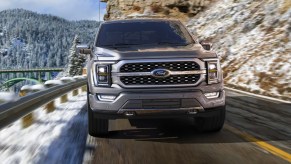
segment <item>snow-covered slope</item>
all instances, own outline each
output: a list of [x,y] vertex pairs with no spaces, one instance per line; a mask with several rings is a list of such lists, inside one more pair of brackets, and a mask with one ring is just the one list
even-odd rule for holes
[[21,9],[8,10],[0,11],[0,69],[32,68],[55,67],[64,67],[68,62],[69,50],[72,44],[75,35],[78,35],[81,42],[85,44],[89,44],[93,43],[96,31],[98,28],[100,23],[96,21],[70,21],[51,15],[41,14]]
[[86,143],[87,133],[87,112],[85,107],[86,103],[86,93],[84,92],[78,96],[72,97],[72,94],[69,94],[69,101],[61,105],[59,99],[56,104],[57,109],[51,113],[46,113],[43,107],[34,111],[35,123],[31,126],[25,129],[22,128],[20,120],[5,128],[0,131],[0,164],[19,164],[38,163],[45,164],[68,163],[82,163]]
[[261,1],[245,0],[240,1],[234,0],[221,0],[205,11],[200,13],[189,22],[188,26],[192,31],[198,35],[201,40],[205,39],[213,43],[213,47],[221,57],[225,80],[226,85],[240,89],[260,94],[287,99],[291,99],[291,20],[291,0],[265,0]]

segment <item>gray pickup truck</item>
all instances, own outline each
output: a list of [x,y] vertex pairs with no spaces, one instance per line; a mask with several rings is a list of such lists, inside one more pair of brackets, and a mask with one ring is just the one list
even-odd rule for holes
[[79,53],[90,54],[90,60],[87,65],[88,87],[88,110],[89,134],[93,136],[104,135],[108,133],[108,129],[109,119],[133,119],[156,118],[170,118],[181,117],[185,119],[190,118],[194,120],[196,129],[203,131],[219,131],[223,126],[225,118],[225,94],[223,86],[223,78],[219,60],[216,53],[210,50],[210,44],[201,44],[192,36],[181,22],[175,20],[153,19],[133,19],[129,20],[123,20],[109,21],[102,23],[98,31],[94,46],[78,45]]

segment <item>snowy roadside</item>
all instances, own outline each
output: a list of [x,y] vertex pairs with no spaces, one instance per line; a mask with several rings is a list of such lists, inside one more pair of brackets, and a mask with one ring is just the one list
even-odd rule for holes
[[38,109],[34,112],[36,119],[35,123],[31,126],[25,129],[22,129],[20,120],[0,131],[0,161],[4,164],[16,164],[39,163],[43,164],[62,163],[82,163],[86,143],[87,133],[87,124],[86,117],[87,119],[86,104],[86,92],[74,97],[70,92],[68,102],[61,105],[58,98],[56,105],[57,109],[53,112],[47,114],[43,107]]
[[228,0],[222,0],[216,2],[213,6],[198,14],[187,23],[188,28],[201,40],[206,40],[213,43],[213,48],[221,58],[224,79],[226,86],[252,93],[281,99],[290,101],[291,99],[291,38],[291,15],[290,0],[280,0],[276,1],[272,0],[259,1],[247,0],[238,1]]

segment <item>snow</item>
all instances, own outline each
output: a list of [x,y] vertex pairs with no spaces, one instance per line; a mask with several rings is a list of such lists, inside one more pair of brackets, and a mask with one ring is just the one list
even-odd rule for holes
[[30,89],[36,91],[37,90],[38,91],[46,89],[46,87],[42,84],[37,84],[32,86],[31,85]]
[[85,79],[85,76],[76,76],[72,77],[75,79]]
[[4,129],[0,130],[0,160],[2,164],[8,164],[15,163],[19,164],[34,163],[48,164],[57,163],[82,163],[86,143],[87,131],[87,120],[86,122],[87,115],[85,107],[86,101],[86,93],[83,93],[77,96],[73,97],[71,92],[69,96],[69,102],[64,104],[60,104],[59,98],[56,103],[56,111],[47,114],[43,107],[40,108],[34,111],[35,123],[31,126],[25,129],[22,129],[20,120]]
[[20,90],[30,90],[31,89],[31,85],[26,85],[22,86]]
[[65,83],[69,82],[76,81],[73,77],[63,77],[59,79],[61,80],[61,81]]
[[259,3],[249,0],[235,2],[228,0],[223,1],[219,1],[214,5],[205,11],[200,13],[188,22],[187,27],[201,40],[209,39],[213,44],[213,50],[215,50],[222,60],[222,67],[225,73],[224,77],[226,85],[233,87],[237,87],[244,90],[284,99],[290,99],[291,94],[288,91],[291,86],[290,79],[291,81],[291,56],[290,51],[291,49],[290,20],[291,8],[286,13],[282,12],[278,6],[283,5],[281,1],[276,1],[268,0],[263,3]]
[[25,45],[25,44],[21,39],[17,38],[13,38],[12,40],[11,38],[11,42],[12,46],[17,47],[17,46],[22,47],[26,46]]
[[140,14],[142,13],[133,13],[126,16],[128,17],[132,17],[136,18],[139,17],[143,17],[151,15],[151,14],[146,13]]
[[10,102],[18,100],[17,99],[17,95],[13,92],[0,92],[0,103],[3,102]]
[[51,80],[47,81],[43,84],[46,85],[61,85],[64,83],[62,81],[58,80]]

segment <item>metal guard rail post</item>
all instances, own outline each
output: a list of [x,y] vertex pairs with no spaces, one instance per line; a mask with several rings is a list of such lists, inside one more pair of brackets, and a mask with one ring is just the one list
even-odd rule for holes
[[86,79],[81,79],[83,80],[79,80],[50,88],[21,98],[15,102],[11,102],[0,105],[0,129],[1,129],[21,118],[30,113],[39,107],[46,104],[47,103],[75,89],[81,87],[87,83]]

